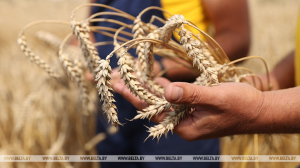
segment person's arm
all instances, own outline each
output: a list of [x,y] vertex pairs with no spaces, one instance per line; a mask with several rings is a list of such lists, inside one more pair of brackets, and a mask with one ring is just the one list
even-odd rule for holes
[[[278,63],[270,73],[270,82],[272,87],[271,90],[276,90],[290,88],[295,86],[295,73],[294,60],[294,56],[295,52],[293,51],[292,51],[284,58]],[[267,76],[265,75],[259,75],[262,81],[263,85],[263,91],[267,91],[269,88],[268,89]],[[252,80],[251,76],[246,78],[251,82]],[[257,85],[257,89],[261,89],[260,85]]]
[[295,74],[294,61],[294,57],[295,53],[296,52],[292,51],[281,61],[277,64],[271,73],[271,78],[274,78],[276,82],[274,90],[281,89],[290,88],[295,86]]
[[223,49],[228,56],[230,60],[234,60],[245,56],[248,52],[250,44],[250,27],[249,14],[247,0],[201,0],[208,18],[213,24],[215,28],[215,34],[213,37],[219,44]]
[[[234,60],[245,56],[248,52],[250,44],[250,25],[248,7],[247,0],[202,0],[202,4],[207,18],[213,25],[215,29],[215,33],[213,37],[216,41],[223,49],[228,56],[230,60]],[[166,74],[169,80],[174,81],[193,81],[198,75],[193,72],[187,68],[176,68],[169,71]],[[166,69],[173,67],[179,65],[172,61],[167,59],[163,59],[162,63]]]
[[[177,82],[169,84],[166,88],[164,96],[168,102],[179,104],[187,104],[195,106],[195,110],[178,124],[173,131],[186,140],[190,141],[202,139],[215,138],[229,135],[259,133],[300,133],[300,87],[283,90],[275,91],[262,92],[247,84],[243,83],[223,83],[217,86],[209,87],[200,86],[186,83]],[[148,106],[147,104],[140,100],[129,92],[129,90],[121,83],[117,83],[114,88],[116,91],[122,95],[136,107],[140,110]],[[150,119],[158,123],[162,121],[166,117],[167,113],[162,113]],[[163,81],[163,84],[170,83],[167,81]]]

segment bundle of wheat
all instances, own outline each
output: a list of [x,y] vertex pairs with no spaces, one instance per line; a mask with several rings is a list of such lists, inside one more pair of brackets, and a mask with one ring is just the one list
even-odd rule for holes
[[[141,16],[149,10],[164,10],[158,7],[149,7],[142,11],[136,18],[120,10],[101,4],[88,4],[80,6],[73,10],[70,23],[73,32],[79,41],[83,56],[86,62],[87,67],[83,67],[93,73],[97,83],[98,92],[103,103],[102,107],[112,125],[116,125],[121,124],[118,119],[111,86],[110,82],[112,70],[110,64],[110,59],[115,53],[119,59],[118,64],[121,77],[132,93],[151,105],[147,108],[138,112],[138,115],[132,120],[150,118],[166,110],[172,110],[163,122],[156,126],[149,129],[149,137],[159,138],[170,131],[187,115],[193,110],[193,106],[172,104],[166,101],[162,96],[164,92],[163,88],[154,81],[153,71],[154,65],[154,54],[160,54],[165,57],[170,58],[175,57],[182,61],[188,62],[190,68],[199,73],[199,76],[194,84],[209,86],[217,85],[223,82],[243,82],[247,76],[255,76],[249,69],[236,67],[232,64],[245,59],[261,57],[250,57],[241,59],[234,62],[230,62],[223,50],[209,35],[199,29],[191,22],[187,20],[181,15],[177,15],[171,16],[166,22],[161,18],[153,17],[149,23],[142,22]],[[82,67],[83,63],[77,59],[77,63],[69,58],[63,51],[63,47],[72,34],[69,34],[61,44],[59,50],[59,60],[67,74],[78,86],[81,94],[83,105],[88,113],[88,91],[85,84]],[[69,23],[60,21],[39,21],[27,25],[22,31],[19,36],[18,42],[22,50],[29,59],[35,63],[52,77],[58,78],[59,75],[54,72],[49,65],[38,56],[34,54],[27,45],[24,33],[25,30],[34,25],[46,22],[64,24],[69,24]],[[114,42],[115,50],[110,53],[105,59],[100,59],[99,55],[89,36],[90,31],[101,33],[114,38]],[[75,12],[85,6],[96,6],[108,8],[115,12],[103,12],[97,13],[82,21],[75,20]],[[103,22],[103,21],[116,23],[123,26],[118,30],[105,27],[89,26],[89,22]],[[101,15],[113,15],[127,18],[133,20],[133,25],[128,25],[119,21],[111,19],[94,18]],[[137,62],[127,51],[132,48],[136,48],[138,56]],[[180,45],[171,40],[172,33],[177,33],[180,37]],[[164,26],[159,28],[151,23],[155,18],[164,23]],[[122,33],[134,38],[131,41],[118,36]],[[189,31],[190,28],[197,29],[200,34],[196,35]],[[133,35],[122,30],[125,28],[132,29]],[[115,32],[115,34],[101,31],[106,30]],[[123,41],[123,44],[119,44],[117,40]],[[175,53],[170,57],[167,53]],[[135,77],[133,73],[139,74]],[[164,54],[160,53],[165,50]]]

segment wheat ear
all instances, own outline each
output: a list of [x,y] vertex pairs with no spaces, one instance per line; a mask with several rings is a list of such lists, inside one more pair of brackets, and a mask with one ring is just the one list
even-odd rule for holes
[[168,43],[170,41],[173,31],[174,31],[178,28],[182,26],[182,25],[187,23],[187,22],[183,16],[178,14],[179,15],[175,15],[169,18],[165,25],[161,28],[161,40],[166,43]]
[[111,121],[112,125],[117,126],[115,125],[121,124],[118,119],[116,110],[117,108],[114,103],[115,101],[113,97],[113,94],[111,93],[113,90],[110,82],[112,70],[110,65],[109,64],[109,60],[103,60],[103,59],[99,61],[99,65],[95,71],[97,74],[95,79],[99,82],[97,83],[98,93],[100,96],[100,100],[103,101],[102,108],[103,110],[106,114],[109,121]]
[[173,31],[174,31],[178,28],[180,28],[179,35],[181,39],[181,43],[183,47],[188,54],[188,56],[193,58],[193,64],[197,64],[198,67],[200,71],[210,78],[210,84],[218,84],[218,76],[217,72],[215,68],[211,67],[211,62],[207,60],[206,56],[203,53],[201,44],[200,40],[196,40],[191,37],[193,36],[192,32],[186,30],[183,25],[185,24],[189,24],[184,18],[182,15],[173,15],[175,16],[170,17],[168,21],[166,23],[161,29],[161,40],[167,43],[168,42],[170,41]]
[[[146,69],[142,70],[142,76],[145,76],[146,78],[145,82],[144,83],[147,88],[153,93],[157,94],[159,96],[163,96],[164,92],[164,91],[163,87],[162,87],[153,80],[154,76],[154,54],[153,50],[154,48],[154,44],[150,42],[146,42],[145,45],[145,54],[146,66],[147,64]],[[160,31],[156,31],[156,30],[153,32],[148,34],[147,37],[147,38],[154,39],[159,39],[160,35]]]
[[131,120],[142,119],[148,118],[149,120],[155,115],[159,114],[163,111],[165,111],[169,109],[170,109],[171,105],[172,104],[166,101],[161,101],[163,102],[158,102],[154,105],[151,105],[141,111],[137,111],[138,114]]
[[164,133],[166,136],[169,131],[173,131],[175,127],[181,120],[185,118],[188,113],[189,115],[190,109],[191,111],[191,106],[181,105],[173,105],[174,111],[169,112],[167,117],[165,117],[165,119],[157,125],[153,127],[150,127],[147,132],[149,132],[150,133],[148,137],[144,140],[146,140],[151,137],[156,138],[159,140],[160,138]]
[[[137,17],[134,21],[134,25],[132,29],[132,31],[134,34],[133,39],[143,38],[145,36],[144,27],[143,23],[139,17]],[[145,55],[145,43],[139,43],[136,48],[136,52],[138,56],[139,65],[140,65],[139,69],[143,70],[147,69],[147,67]],[[140,80],[143,84],[146,80],[145,76],[141,73]]]
[[[144,53],[145,60],[146,62],[146,68],[141,70],[146,72],[145,73],[144,75],[151,79],[153,79],[154,71],[153,67],[154,65],[154,55],[153,50],[154,44],[150,42],[146,42],[144,46],[145,46]],[[158,31],[154,31],[153,33],[149,33],[147,36],[147,38],[154,39],[159,39],[159,35],[160,36]]]
[[152,94],[148,92],[147,91],[146,89],[142,87],[141,83],[139,83],[133,75],[133,73],[132,75],[133,69],[127,60],[129,58],[130,60],[130,57],[128,57],[126,52],[124,52],[118,62],[119,67],[119,71],[124,82],[130,90],[135,96],[139,96],[140,99],[145,101],[153,105],[151,105],[143,110],[143,112],[139,111],[138,110],[138,115],[134,117],[135,118],[131,120],[148,118],[149,119],[153,116],[160,113],[165,110],[169,109],[171,105],[170,103],[165,100],[161,98],[159,98]]
[[19,34],[18,43],[19,45],[21,50],[30,61],[34,63],[39,67],[48,73],[50,77],[58,78],[59,76],[59,74],[58,74],[42,59],[33,52],[30,47],[28,47],[25,36],[21,34],[20,36]]
[[[153,50],[153,43],[148,42],[146,43],[139,43],[136,48],[136,51],[138,55],[138,60],[140,64],[137,69],[141,69],[142,72],[137,75],[142,83],[146,85],[147,88],[151,90],[151,92],[156,94],[161,97],[164,93],[164,89],[159,85],[156,82],[152,81],[153,77],[153,65],[154,61]],[[134,22],[134,26],[132,30],[134,34],[134,39],[139,38],[143,38],[145,35],[144,26],[142,21],[141,20],[138,16]],[[150,38],[155,39],[159,39],[159,35],[157,31],[156,33],[149,33],[147,37]]]
[[84,77],[84,73],[81,62],[77,59],[76,59],[74,63],[67,55],[63,53],[63,48],[66,42],[71,36],[73,34],[70,34],[65,37],[65,38],[61,43],[59,47],[59,60],[64,69],[67,73],[68,76],[75,82],[79,89],[83,108],[83,113],[86,115],[90,114],[91,112],[88,107],[89,107],[89,103],[91,103],[89,97],[89,93]]
[[120,73],[121,77],[130,90],[133,94],[140,97],[140,99],[144,100],[149,103],[152,104],[156,104],[156,102],[165,101],[150,93],[144,88],[142,87],[140,82],[137,81],[135,76],[131,73],[133,73],[133,69],[131,65],[130,66],[130,61],[126,61],[131,58],[129,56],[128,58],[127,52],[124,52],[118,62],[119,67],[118,70]]
[[180,41],[183,46],[189,57],[192,57],[193,61],[193,66],[196,64],[200,72],[204,73],[206,77],[208,77],[210,80],[210,84],[217,84],[219,83],[218,78],[218,73],[214,67],[212,67],[213,63],[212,65],[211,62],[207,60],[206,56],[204,55],[200,45],[200,41],[193,38],[192,39],[192,34],[191,32],[186,30],[183,26],[181,26],[181,30],[179,31]]
[[85,58],[87,60],[89,69],[94,75],[95,77],[95,73],[94,71],[98,66],[97,62],[101,61],[98,53],[95,47],[91,41],[90,42],[89,32],[90,32],[89,28],[88,23],[80,23],[75,21],[71,21],[71,26],[73,30],[73,32],[79,40],[82,51]]
[[[142,69],[142,73],[140,72],[138,71],[140,67],[139,68],[139,64],[136,64],[133,57],[128,53],[126,53],[126,60],[130,62],[128,64],[136,70],[136,74],[138,78],[151,92],[161,97],[164,93],[164,89],[154,81],[149,79],[148,79],[146,75],[143,75],[144,77],[143,79],[142,75],[142,74],[144,71]],[[118,44],[117,39],[119,32],[120,32],[126,27],[120,27],[116,32],[114,38],[114,47],[115,45],[116,55],[117,57],[121,57],[122,53],[126,52],[126,50]],[[139,57],[143,57],[142,62],[142,63],[146,63],[145,61],[145,57],[142,51],[145,51],[144,46],[145,46],[144,43],[139,43],[137,47],[137,52],[138,50],[141,52],[138,52],[139,56]],[[135,24],[141,24],[143,23],[139,23],[139,21],[134,21],[138,23]],[[135,32],[143,31],[143,29],[140,30]],[[120,48],[121,49],[117,50],[116,49]],[[142,38],[142,35],[139,36]],[[153,68],[153,64],[152,62],[152,66]],[[149,70],[150,72],[153,70]],[[142,44],[144,45],[139,45]],[[136,27],[135,29],[137,29]],[[146,80],[145,78],[146,76]],[[153,51],[152,52],[153,54]],[[136,66],[133,66],[134,65]]]
[[89,96],[89,92],[87,88],[87,86],[84,80],[84,74],[81,65],[79,64],[82,64],[78,61],[75,63],[72,62],[69,57],[61,52],[59,54],[59,60],[61,63],[64,69],[67,73],[70,78],[75,82],[79,89],[83,108],[84,109],[83,112],[86,116],[87,115],[92,111],[89,111],[88,106],[89,102],[90,104]]

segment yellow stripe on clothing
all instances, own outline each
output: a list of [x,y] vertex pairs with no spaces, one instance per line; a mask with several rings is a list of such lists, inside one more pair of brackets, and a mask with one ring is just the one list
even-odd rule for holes
[[[172,14],[180,14],[184,16],[186,20],[190,20],[191,21],[200,29],[206,32],[207,32],[208,26],[208,21],[205,16],[202,5],[201,0],[161,0],[161,4],[162,8],[166,10]],[[195,34],[199,34],[199,32],[195,29],[191,28],[192,32]],[[179,36],[176,34],[174,34],[175,38],[178,40],[179,40]],[[167,14],[163,13],[165,18],[167,18],[170,16]]]
[[297,28],[296,37],[296,41],[295,56],[295,78],[296,86],[299,86],[300,84],[300,13],[299,11],[298,18]]

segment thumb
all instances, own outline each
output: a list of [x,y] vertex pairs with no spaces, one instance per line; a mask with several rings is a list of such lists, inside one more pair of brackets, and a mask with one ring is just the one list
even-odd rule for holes
[[213,100],[214,102],[218,96],[216,95],[214,90],[209,87],[202,86],[181,82],[176,82],[168,85],[165,90],[165,95],[166,100],[172,103],[181,104],[188,104],[192,105],[203,104],[211,104]]

